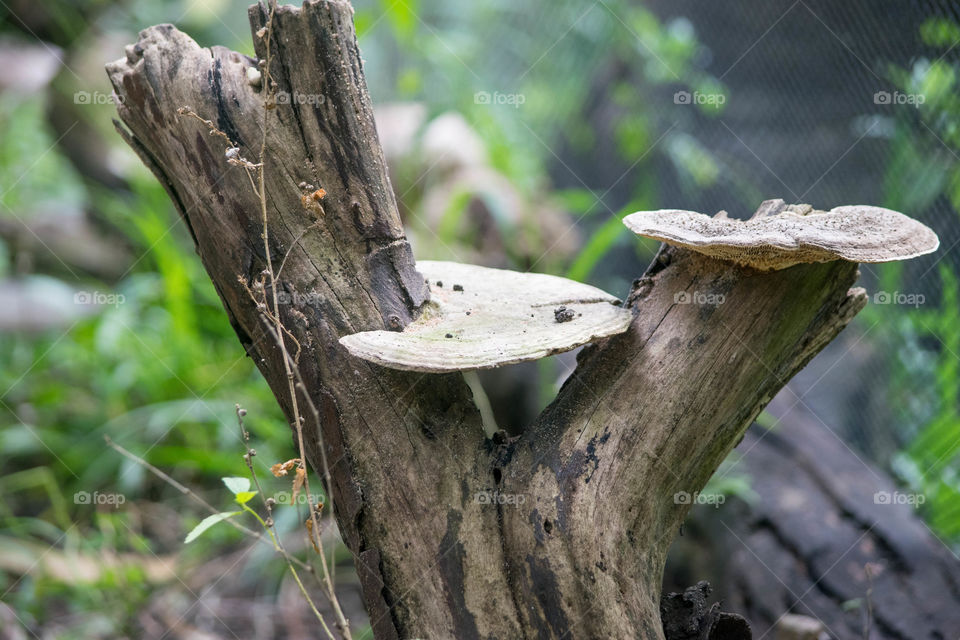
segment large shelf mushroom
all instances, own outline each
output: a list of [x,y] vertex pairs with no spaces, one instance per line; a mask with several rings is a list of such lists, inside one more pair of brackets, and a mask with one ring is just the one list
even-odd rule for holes
[[542,274],[517,272],[449,262],[419,261],[416,267],[430,285],[431,298],[418,318],[401,332],[378,330],[344,336],[340,341],[352,355],[395,369],[440,373],[488,368],[537,359],[572,349],[598,339],[627,331],[632,313],[621,306],[621,301],[600,289],[564,278]]
[[[566,351],[627,330],[633,314],[616,298],[599,289],[563,278],[542,274],[517,272],[449,262],[423,261],[416,264],[430,286],[431,298],[418,318],[401,331],[376,330],[344,336],[340,341],[352,355],[394,369],[439,373],[480,369],[533,360]],[[624,224],[637,234],[759,270],[780,270],[797,264],[838,260],[872,263],[906,259],[934,252],[940,244],[935,232],[919,222],[895,211],[871,206],[841,206],[828,211],[816,211],[809,205],[787,205],[781,200],[765,201],[750,220],[729,219],[724,212],[712,217],[691,211],[669,210],[638,212],[625,217]]]
[[878,207],[858,205],[837,207],[829,211],[816,211],[809,205],[786,205],[782,199],[763,202],[756,215],[748,220],[729,219],[724,212],[712,217],[691,211],[667,210],[637,212],[626,216],[622,222],[634,233],[720,259],[761,270],[779,270],[801,263],[824,262],[841,259],[854,262],[873,263],[907,259],[933,252],[940,246],[938,236],[923,224],[898,212]]

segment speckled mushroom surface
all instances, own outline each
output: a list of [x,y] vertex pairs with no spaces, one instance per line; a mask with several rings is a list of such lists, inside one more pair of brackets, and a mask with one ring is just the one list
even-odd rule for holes
[[778,270],[800,263],[824,262],[841,259],[856,262],[873,263],[908,259],[936,251],[940,240],[931,229],[904,214],[884,208],[863,205],[841,206],[828,211],[815,211],[808,205],[784,205],[782,201],[774,200],[763,203],[755,216],[748,220],[730,219],[722,212],[714,217],[695,212],[678,210],[661,210],[632,213],[624,218],[624,224],[636,234],[657,239],[668,244],[687,248],[709,256],[762,270]]
[[435,373],[488,368],[537,359],[572,349],[597,339],[625,332],[633,315],[620,305],[619,299],[597,288],[556,276],[517,272],[449,262],[419,261],[415,267],[429,282],[431,297],[420,317],[400,332],[381,330],[363,332],[343,337],[340,341],[353,355],[391,368]]

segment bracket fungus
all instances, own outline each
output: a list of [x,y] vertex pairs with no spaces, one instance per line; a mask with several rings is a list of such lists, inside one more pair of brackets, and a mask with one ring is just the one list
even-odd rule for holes
[[712,217],[691,211],[667,210],[637,212],[626,216],[622,222],[634,233],[720,259],[761,270],[779,270],[801,263],[824,262],[836,260],[871,263],[908,259],[936,251],[940,243],[937,235],[923,224],[901,213],[884,208],[860,205],[836,207],[829,211],[816,211],[809,205],[787,205],[780,199],[765,201],[751,219],[745,220],[730,219],[723,211]]
[[439,373],[487,368],[537,359],[572,349],[600,338],[622,333],[629,327],[632,315],[617,298],[595,287],[551,275],[518,272],[442,261],[419,261],[416,266],[430,284],[431,300],[425,305],[419,318],[406,326],[402,332],[382,330],[362,332],[342,337],[339,341],[355,356],[394,369]]

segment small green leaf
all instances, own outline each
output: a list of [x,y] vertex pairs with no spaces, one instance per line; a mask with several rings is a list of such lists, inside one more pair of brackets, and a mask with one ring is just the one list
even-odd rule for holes
[[235,494],[235,501],[239,504],[243,505],[257,495],[257,491],[242,491]]
[[864,599],[860,598],[853,599],[842,602],[841,607],[843,611],[851,611],[859,609],[863,606],[863,600]]
[[224,477],[222,480],[229,490],[236,495],[249,490],[251,484],[249,479],[245,477]]
[[212,515],[202,520],[186,537],[184,543],[188,544],[194,540],[211,527],[218,523],[240,513],[240,511],[235,511],[231,512],[223,512]]

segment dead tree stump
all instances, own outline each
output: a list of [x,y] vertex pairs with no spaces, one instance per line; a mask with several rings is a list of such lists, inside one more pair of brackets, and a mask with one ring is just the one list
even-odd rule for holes
[[[699,490],[776,391],[846,325],[866,301],[862,291],[850,289],[858,273],[854,263],[832,262],[763,273],[680,250],[664,250],[647,273],[636,281],[627,303],[634,316],[629,331],[583,349],[577,369],[552,403],[518,439],[486,438],[469,389],[459,374],[426,374],[385,369],[350,356],[337,340],[356,331],[402,327],[416,316],[428,293],[403,233],[376,133],[348,1],[309,0],[301,8],[279,7],[272,37],[272,77],[289,98],[270,112],[265,160],[272,261],[283,266],[278,287],[285,296],[279,316],[300,348],[299,367],[307,392],[320,411],[319,425],[306,416],[307,458],[319,469],[322,441],[330,466],[337,521],[356,562],[377,638],[664,638],[658,605],[665,554],[690,506],[674,499],[675,494]],[[197,120],[177,117],[178,108],[188,107],[226,133],[245,158],[256,159],[262,134],[264,92],[247,75],[258,62],[220,47],[204,49],[169,24],[149,28],[108,71],[120,103],[121,132],[165,187],[187,225],[241,342],[291,417],[282,353],[242,281],[255,282],[265,267],[260,206],[245,170],[227,163],[224,143]],[[256,54],[265,58],[266,7],[249,9]],[[723,293],[724,304],[676,304],[681,291]],[[304,205],[301,181],[326,190],[321,208]],[[480,493],[520,497],[511,504],[476,499]]]

